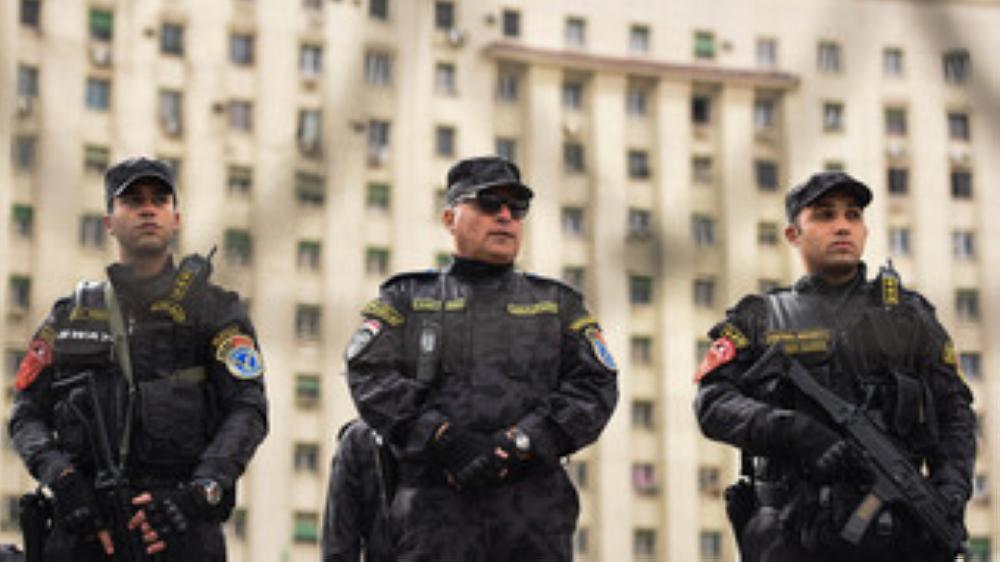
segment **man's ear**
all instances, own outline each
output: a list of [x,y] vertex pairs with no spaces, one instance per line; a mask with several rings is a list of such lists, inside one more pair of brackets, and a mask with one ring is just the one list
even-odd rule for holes
[[449,232],[453,232],[456,216],[456,212],[455,208],[451,207],[447,207],[442,211],[441,218],[441,222]]
[[784,235],[786,240],[789,244],[797,247],[801,233],[800,227],[793,223],[786,226],[784,230]]

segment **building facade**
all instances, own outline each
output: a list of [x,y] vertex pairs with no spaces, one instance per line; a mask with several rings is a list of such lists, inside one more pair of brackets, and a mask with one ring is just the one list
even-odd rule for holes
[[[783,241],[783,193],[818,169],[841,168],[869,183],[877,197],[868,211],[870,268],[891,257],[905,282],[930,297],[953,337],[980,416],[980,451],[968,523],[977,560],[999,560],[1000,416],[987,414],[1000,391],[1000,224],[989,219],[1000,197],[989,185],[1000,177],[1000,82],[994,53],[1000,52],[1000,2],[993,0],[714,0],[703,2],[632,0],[611,4],[595,0],[228,0],[207,3],[188,0],[13,0],[0,3],[0,155],[0,261],[0,326],[5,378],[1,408],[7,419],[16,364],[51,303],[82,278],[100,278],[115,249],[102,230],[102,174],[108,163],[139,152],[170,160],[178,171],[182,222],[179,253],[217,251],[215,280],[247,296],[267,363],[272,428],[240,486],[239,508],[227,529],[232,560],[314,560],[329,460],[338,426],[355,415],[343,378],[342,349],[357,326],[358,311],[391,272],[432,267],[448,258],[449,240],[439,221],[446,167],[460,157],[494,152],[514,159],[537,192],[519,266],[578,285],[602,323],[621,369],[621,404],[600,442],[572,458],[567,466],[581,491],[583,508],[576,543],[579,560],[736,560],[721,493],[739,470],[734,451],[701,438],[692,414],[693,374],[708,343],[704,333],[741,295],[792,282],[802,270]],[[33,485],[3,434],[0,450],[0,542],[16,542],[15,499]]]

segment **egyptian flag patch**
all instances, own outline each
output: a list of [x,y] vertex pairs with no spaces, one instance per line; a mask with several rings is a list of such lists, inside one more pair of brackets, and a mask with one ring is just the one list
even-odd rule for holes
[[378,319],[370,318],[366,318],[363,322],[350,341],[345,352],[345,359],[349,362],[361,354],[383,330],[383,324]]
[[736,346],[728,337],[720,337],[712,343],[701,364],[695,374],[694,381],[699,382],[708,374],[723,365],[732,361],[736,356]]
[[29,387],[35,380],[44,368],[52,364],[53,358],[51,343],[45,339],[38,337],[31,342],[28,350],[21,362],[15,380],[15,387],[17,391],[22,391]]
[[583,334],[591,346],[593,352],[596,357],[603,366],[612,371],[617,371],[617,366],[609,349],[601,331],[596,325],[591,325],[584,330]]
[[257,378],[263,374],[263,362],[260,354],[256,348],[253,338],[245,334],[237,332],[231,334],[219,343],[216,349],[216,359],[226,365],[227,369],[235,378],[247,380]]

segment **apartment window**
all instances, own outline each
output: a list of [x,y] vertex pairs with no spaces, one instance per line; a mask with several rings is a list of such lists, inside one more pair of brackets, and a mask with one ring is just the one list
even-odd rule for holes
[[35,136],[31,135],[17,135],[12,146],[12,160],[15,168],[19,171],[27,172],[33,170],[37,157],[37,140]]
[[643,429],[654,429],[654,424],[653,403],[648,400],[633,400],[631,407],[631,418],[633,427]]
[[717,531],[702,531],[700,534],[700,558],[702,562],[717,562],[721,560],[722,552],[722,542],[721,533]]
[[633,84],[629,86],[626,95],[626,114],[633,117],[638,117],[645,116],[647,112],[647,95],[645,90]]
[[388,249],[384,248],[369,248],[366,250],[365,263],[365,270],[367,274],[374,275],[386,275],[389,271],[389,265],[390,253]]
[[706,31],[696,31],[694,37],[694,54],[695,58],[709,60],[714,59],[716,50],[715,45],[715,38],[714,33]]
[[33,207],[21,204],[16,204],[11,207],[12,219],[12,225],[16,233],[23,238],[27,238],[32,235],[33,227]]
[[652,529],[635,529],[633,535],[633,548],[635,557],[640,560],[647,561],[656,559],[656,532]]
[[110,41],[113,34],[113,13],[108,10],[93,8],[89,12],[89,16],[88,20],[89,26],[89,35],[92,40],[103,41]]
[[318,542],[319,533],[319,519],[317,514],[312,512],[297,512],[293,514],[293,542],[298,543],[314,544]]
[[251,66],[254,62],[254,35],[245,33],[233,33],[230,37],[230,48],[229,52],[231,62],[240,66]]
[[754,103],[754,109],[753,120],[755,129],[760,130],[773,128],[774,124],[774,120],[775,104],[773,99],[769,98],[757,98]]
[[759,245],[772,247],[778,245],[779,239],[779,229],[778,224],[771,222],[760,222],[757,226],[757,241]]
[[251,102],[240,100],[234,100],[229,102],[228,107],[229,126],[231,130],[247,132],[251,131],[253,127],[253,111]]
[[583,85],[579,82],[571,81],[563,82],[562,89],[562,104],[564,108],[571,110],[580,110],[583,104]]
[[296,310],[296,333],[298,337],[305,339],[319,339],[320,331],[321,310],[319,306],[314,305],[298,304]]
[[584,19],[575,17],[566,19],[565,28],[565,41],[567,46],[577,48],[582,48],[586,46],[586,22]]
[[628,213],[627,225],[628,231],[628,237],[635,239],[641,239],[649,237],[652,231],[651,224],[651,213],[647,210],[643,209],[629,208]]
[[303,0],[303,6],[304,8],[317,11],[322,9],[323,3],[322,5],[323,0]]
[[252,169],[244,166],[230,166],[227,170],[227,192],[233,195],[247,196],[251,193],[253,181],[252,180]]
[[630,27],[629,40],[629,50],[633,53],[647,53],[650,49],[650,31],[648,26],[642,25],[634,25]]
[[298,242],[297,251],[297,266],[299,270],[308,271],[316,271],[320,269],[321,253],[321,243],[318,241],[311,241],[303,240]]
[[755,175],[758,188],[763,191],[776,191],[778,188],[778,168],[776,162],[765,160],[755,160]]
[[691,110],[691,114],[692,120],[695,126],[704,126],[710,124],[711,118],[712,101],[710,96],[706,95],[696,95],[692,97]]
[[589,473],[587,461],[581,460],[571,460],[567,466],[567,472],[570,479],[577,489],[581,490],[586,489],[589,483]]
[[184,27],[179,24],[166,22],[161,24],[160,33],[160,53],[168,55],[177,55],[179,56],[184,54]]
[[313,44],[303,44],[300,48],[299,67],[301,74],[305,77],[314,77],[319,75],[322,70],[322,46]]
[[647,366],[652,364],[652,339],[647,336],[633,336],[630,340],[630,360],[633,365],[640,365]]
[[17,75],[17,95],[22,98],[33,98],[38,96],[38,71],[36,67],[27,65],[19,65]]
[[694,295],[694,301],[696,305],[703,307],[713,307],[715,303],[715,280],[711,278],[701,278],[695,280],[693,285]]
[[85,104],[88,109],[99,111],[105,111],[109,108],[110,102],[110,81],[105,79],[89,77],[86,82],[85,95]]
[[582,208],[576,207],[563,207],[562,212],[562,229],[564,234],[571,237],[582,237],[584,230],[584,212]]
[[381,163],[386,159],[390,140],[390,124],[388,121],[376,120],[370,120],[368,128],[368,154],[370,162]]
[[497,80],[497,98],[499,101],[510,102],[516,101],[518,98],[519,75],[515,70],[501,67],[498,71]]
[[369,17],[373,19],[384,21],[388,20],[389,14],[389,0],[370,0],[369,5]]
[[294,453],[293,464],[295,471],[302,472],[318,472],[319,446],[313,443],[296,443],[294,447]]
[[321,146],[322,138],[322,117],[321,110],[315,109],[303,109],[299,111],[299,116],[297,134],[298,144],[301,151],[308,154],[316,154]]
[[954,259],[963,261],[975,259],[975,239],[974,232],[966,230],[959,230],[952,233],[952,246]]
[[435,89],[437,93],[448,95],[454,95],[456,92],[455,67],[452,63],[437,63],[435,67]]
[[39,28],[40,16],[41,4],[40,0],[21,0],[20,5],[20,21],[22,25],[28,27]]
[[948,122],[949,139],[965,141],[970,139],[970,133],[969,118],[967,113],[963,112],[948,112]]
[[949,51],[943,54],[943,67],[945,82],[952,84],[963,84],[968,80],[971,70],[971,60],[968,51],[964,49],[958,49]]
[[756,45],[756,60],[757,66],[764,68],[772,68],[777,66],[777,41],[772,38],[758,38]]
[[889,167],[887,174],[887,181],[888,191],[890,195],[905,195],[908,191],[908,169],[901,167]]
[[951,171],[950,176],[951,193],[953,198],[958,199],[971,199],[973,195],[972,175],[971,171],[967,170],[956,169]]
[[437,156],[446,157],[450,157],[454,155],[455,151],[455,128],[446,126],[437,126],[435,133],[435,152]]
[[955,300],[956,314],[959,320],[964,321],[978,321],[979,317],[979,294],[977,289],[957,289],[955,295]]
[[586,288],[586,270],[581,267],[571,267],[563,267],[561,279],[566,283],[580,292],[584,292]]
[[585,169],[585,165],[584,148],[582,144],[573,142],[565,142],[563,145],[563,157],[564,167],[568,172],[575,173],[582,173]]
[[843,121],[844,107],[842,103],[838,102],[826,102],[823,106],[823,127],[825,132],[835,132],[843,130]]
[[825,41],[819,43],[818,48],[818,61],[817,59],[818,70],[822,72],[837,73],[841,71],[841,50],[840,45],[834,42]]
[[649,463],[635,463],[632,467],[632,482],[634,491],[641,495],[651,495],[656,493],[658,488],[655,466]]
[[449,30],[455,26],[455,17],[454,4],[449,1],[442,1],[440,0],[435,2],[435,28],[446,31]]
[[160,124],[165,134],[172,136],[177,136],[181,134],[182,130],[182,116],[183,98],[181,92],[172,90],[160,90],[159,95],[159,116]]
[[580,555],[586,555],[589,551],[589,531],[587,527],[580,527],[574,532],[573,539],[573,546],[574,552]]
[[388,86],[391,82],[391,58],[388,53],[379,51],[368,51],[365,55],[365,78],[367,83],[374,86]]
[[80,217],[79,224],[79,243],[83,248],[103,249],[105,245],[106,235],[106,230],[104,225],[102,216],[95,214],[86,214]]
[[297,172],[295,176],[296,194],[297,199],[300,204],[308,206],[322,206],[325,201],[325,178],[321,175],[304,172]]
[[965,352],[959,354],[959,367],[963,375],[969,379],[974,380],[979,380],[982,378],[981,359],[981,355],[977,352]]
[[901,257],[909,256],[911,252],[910,235],[910,229],[903,227],[889,228],[889,250],[891,255]]
[[715,226],[715,219],[709,216],[696,214],[692,218],[691,222],[692,228],[692,236],[696,245],[701,246],[710,246],[714,245],[716,241]]
[[516,38],[520,36],[520,12],[514,10],[506,9],[502,11],[502,33],[504,37],[512,38]]
[[14,275],[9,278],[9,300],[11,307],[17,310],[24,310],[30,307],[31,280],[28,276]]
[[516,162],[517,158],[517,145],[516,140],[508,138],[497,138],[495,142],[495,153],[502,158],[503,158],[512,162]]
[[224,236],[224,255],[227,263],[236,266],[246,266],[250,265],[252,258],[252,238],[248,231],[241,229],[226,229]]
[[314,374],[296,374],[295,397],[296,405],[302,408],[310,408],[314,407],[319,403],[321,386],[320,377]]
[[902,49],[893,47],[883,49],[883,75],[886,77],[898,77],[903,75],[904,71],[904,57]]
[[713,162],[711,157],[707,156],[696,156],[692,158],[692,174],[694,182],[704,184],[713,182]]
[[642,305],[652,303],[652,278],[647,276],[637,275],[630,275],[629,280],[629,290],[630,302],[634,305]]
[[703,494],[716,497],[720,495],[721,490],[719,469],[711,466],[700,466],[698,476],[699,492]]
[[894,136],[905,136],[907,133],[907,126],[906,109],[897,107],[885,108],[885,130],[887,135]]
[[629,150],[627,154],[628,174],[631,179],[647,179],[650,175],[649,160],[647,151],[643,150]]
[[386,210],[390,209],[391,199],[391,189],[389,184],[381,183],[369,183],[367,186],[366,201],[366,205],[369,209]]

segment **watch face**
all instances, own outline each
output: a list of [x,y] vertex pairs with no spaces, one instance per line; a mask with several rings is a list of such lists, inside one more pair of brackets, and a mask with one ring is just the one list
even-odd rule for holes
[[514,438],[514,443],[517,449],[522,452],[527,452],[530,448],[530,439],[527,434],[522,432],[518,432]]
[[212,480],[202,480],[197,483],[209,505],[216,506],[221,500],[222,491],[220,485],[216,482]]

